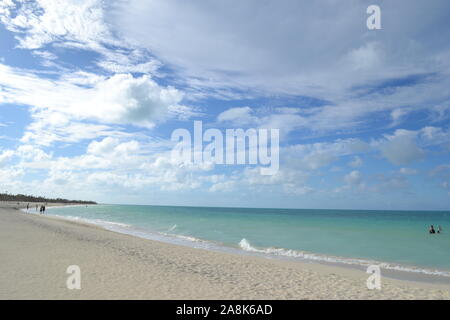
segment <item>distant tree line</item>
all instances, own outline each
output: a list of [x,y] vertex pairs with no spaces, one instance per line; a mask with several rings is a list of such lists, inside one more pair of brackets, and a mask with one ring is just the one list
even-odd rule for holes
[[36,196],[19,194],[15,195],[6,193],[0,193],[0,201],[10,201],[31,202],[37,202],[58,203],[67,203],[88,204],[97,204],[97,203],[93,201],[71,200],[59,198],[55,198],[55,199]]

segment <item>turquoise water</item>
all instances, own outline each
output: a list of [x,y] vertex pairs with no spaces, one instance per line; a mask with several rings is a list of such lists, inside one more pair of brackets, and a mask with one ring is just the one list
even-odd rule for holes
[[[383,263],[383,267],[408,271],[442,274],[450,276],[450,212],[335,210],[259,209],[241,208],[175,207],[167,206],[99,205],[88,206],[48,208],[48,214],[92,222],[116,231],[165,240],[172,239],[196,246],[217,246],[233,248],[261,254],[314,260],[366,265],[374,262]],[[443,226],[442,234],[429,235],[428,230],[430,224]]]

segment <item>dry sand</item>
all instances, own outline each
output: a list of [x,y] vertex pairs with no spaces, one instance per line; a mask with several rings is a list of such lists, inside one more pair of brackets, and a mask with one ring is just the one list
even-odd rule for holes
[[[435,285],[382,278],[382,290],[368,290],[366,286],[367,274],[361,271],[310,263],[292,262],[202,250],[153,241],[108,231],[95,226],[49,217],[27,214],[10,207],[18,207],[17,203],[10,205],[0,204],[0,283],[0,299],[449,299],[450,286]],[[81,290],[69,290],[66,286],[67,277],[66,270],[69,265],[78,265],[81,270]]]

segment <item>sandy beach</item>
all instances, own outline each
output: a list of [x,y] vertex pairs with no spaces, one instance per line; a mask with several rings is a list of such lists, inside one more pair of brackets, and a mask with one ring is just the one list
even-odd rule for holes
[[[0,299],[450,299],[450,287],[446,285],[431,284],[382,278],[382,290],[367,290],[366,280],[369,275],[362,271],[310,263],[294,262],[202,250],[143,239],[102,229],[96,226],[45,216],[27,214],[16,209],[24,205],[2,203],[0,210]],[[78,265],[81,270],[81,290],[68,290],[65,282],[69,276],[66,272],[69,265]]]

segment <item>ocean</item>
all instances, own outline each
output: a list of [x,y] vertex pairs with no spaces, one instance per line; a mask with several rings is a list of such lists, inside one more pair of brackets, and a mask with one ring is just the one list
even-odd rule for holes
[[[224,208],[202,207],[119,205],[95,205],[87,206],[47,207],[46,214],[97,224],[107,229],[150,239],[206,249],[261,255],[271,258],[293,259],[360,266],[375,264],[387,269],[450,277],[450,212],[424,211],[323,210],[291,209]],[[443,233],[430,235],[428,231],[429,225],[442,226]]]

